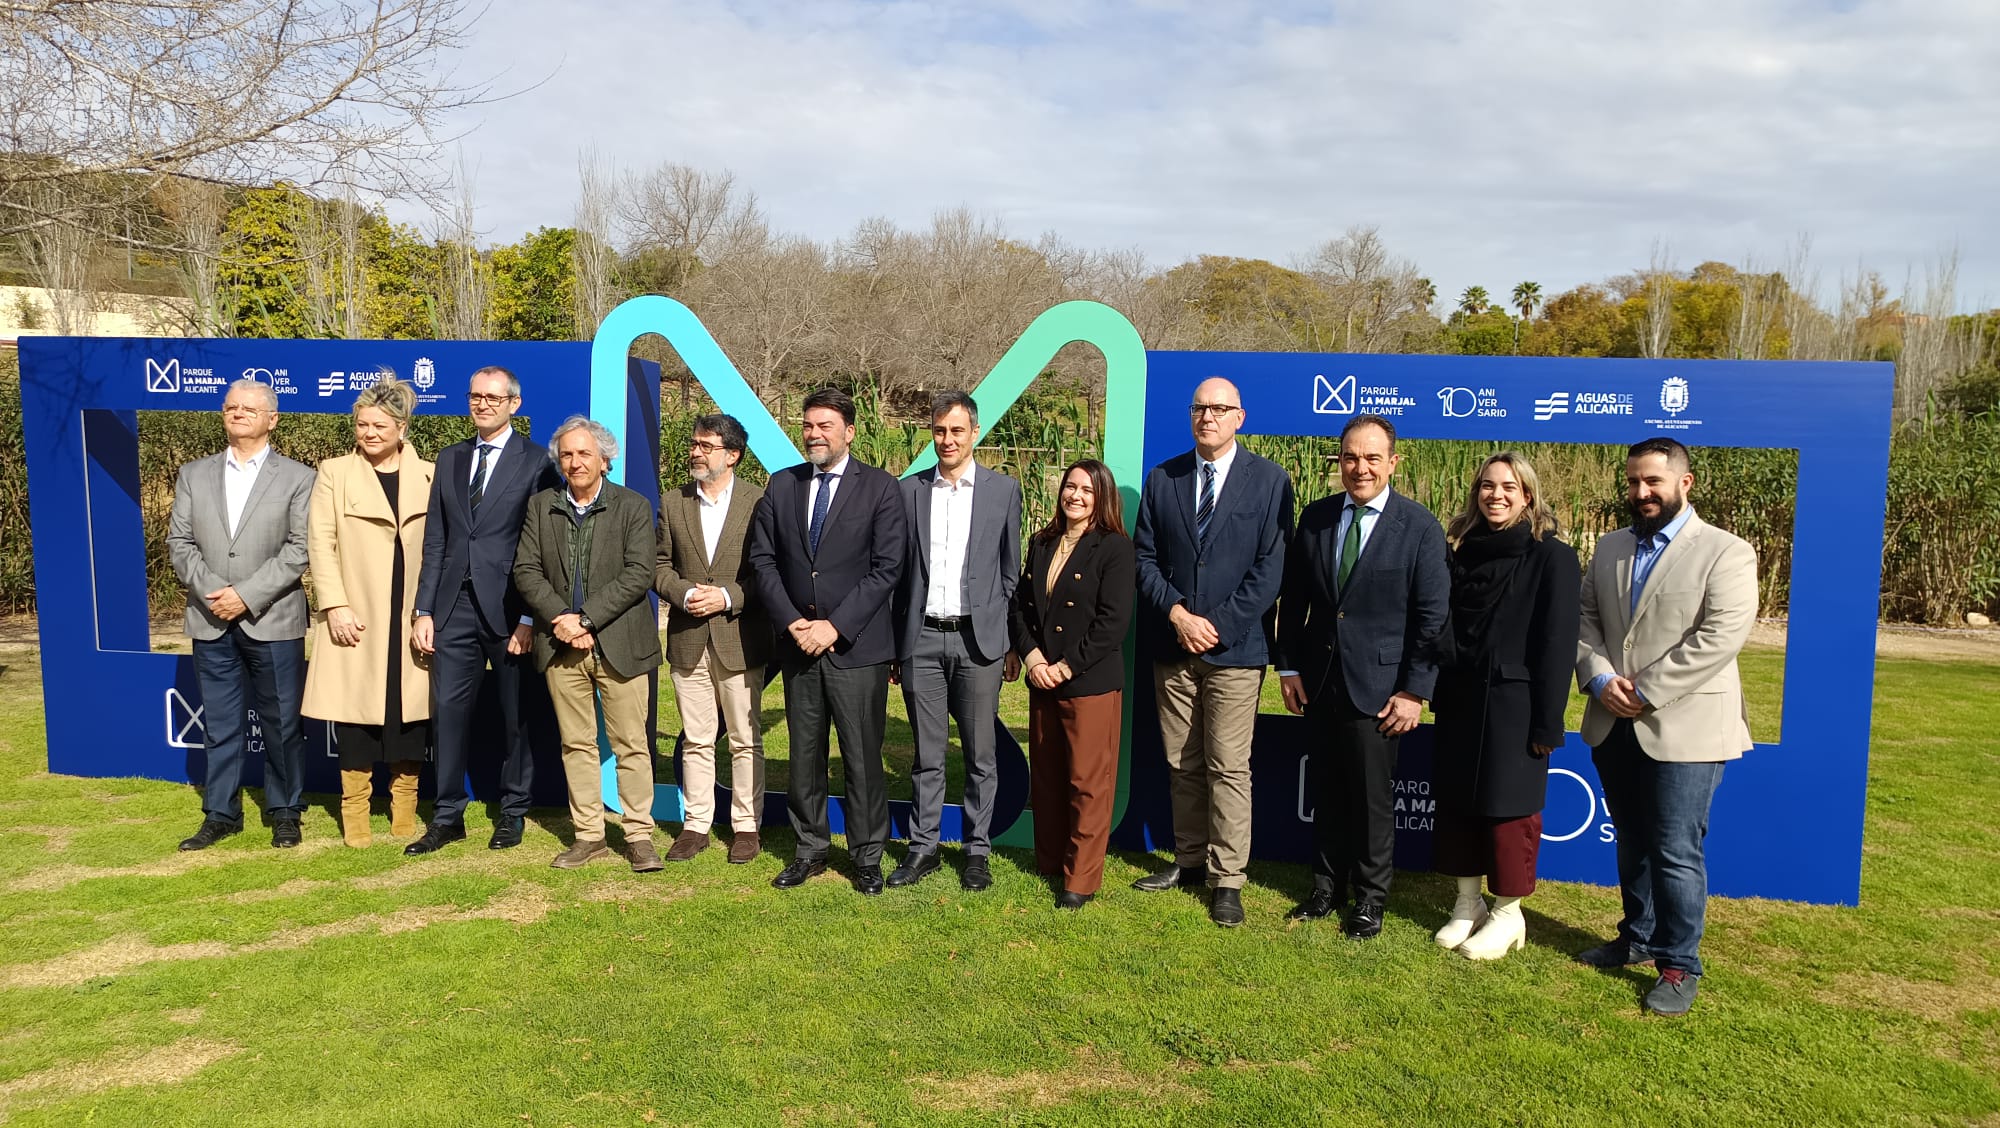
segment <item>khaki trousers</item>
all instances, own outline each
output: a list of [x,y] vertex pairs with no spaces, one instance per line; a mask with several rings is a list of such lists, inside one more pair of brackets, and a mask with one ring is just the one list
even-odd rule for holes
[[1170,776],[1177,866],[1206,867],[1212,888],[1240,888],[1244,883],[1251,842],[1251,748],[1264,668],[1219,667],[1195,656],[1154,664],[1161,732]]
[[765,674],[761,667],[731,672],[721,665],[712,643],[693,666],[672,666],[671,678],[683,724],[681,781],[686,808],[683,830],[706,834],[711,828],[714,815],[716,775],[716,745],[719,727],[726,727],[731,761],[730,825],[734,831],[758,831],[765,784],[765,766],[759,709]]
[[602,840],[605,836],[598,734],[598,700],[602,701],[603,728],[616,760],[617,789],[622,813],[621,823],[627,842],[649,837],[655,825],[651,814],[654,784],[651,753],[646,733],[648,676],[621,679],[596,653],[569,649],[557,656],[545,673],[558,722],[571,816],[577,840]]

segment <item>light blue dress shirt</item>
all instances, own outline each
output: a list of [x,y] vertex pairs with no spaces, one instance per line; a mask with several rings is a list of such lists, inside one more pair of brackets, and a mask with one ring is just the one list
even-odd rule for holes
[[[1634,550],[1628,606],[1628,617],[1635,611],[1651,572],[1667,547],[1686,525],[1693,514],[1692,507],[1684,506],[1681,512],[1663,528],[1649,537],[1638,539]],[[1599,674],[1587,685],[1587,692],[1594,697],[1600,696],[1603,688],[1614,675],[1610,674]]]

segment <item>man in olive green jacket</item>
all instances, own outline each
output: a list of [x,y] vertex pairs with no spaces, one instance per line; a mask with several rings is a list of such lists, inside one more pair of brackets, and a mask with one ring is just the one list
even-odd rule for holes
[[597,702],[601,697],[604,727],[614,755],[627,859],[635,872],[654,872],[664,867],[652,840],[653,773],[647,724],[655,671],[661,663],[656,614],[650,598],[656,553],[654,509],[643,496],[604,479],[618,452],[616,440],[602,424],[574,415],[558,428],[550,447],[567,486],[538,492],[529,502],[514,565],[515,587],[535,617],[533,646],[536,664],[545,674],[557,715],[575,839],[551,864],[557,868],[577,868],[607,852],[599,763]]

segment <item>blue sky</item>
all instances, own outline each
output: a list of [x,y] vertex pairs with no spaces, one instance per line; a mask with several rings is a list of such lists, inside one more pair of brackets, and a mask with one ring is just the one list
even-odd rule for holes
[[1337,4],[1066,0],[939,3],[771,0],[574,0],[561,6],[497,0],[474,29],[459,71],[539,87],[459,120],[486,237],[501,242],[572,219],[578,150],[589,145],[623,168],[674,162],[734,171],[780,229],[832,241],[872,214],[916,227],[939,208],[966,205],[1030,239],[1049,229],[1082,246],[1140,249],[1166,266],[1202,252],[1290,260],[1356,223],[1368,223],[1450,295],[1475,282],[1497,293],[1530,278],[1550,293],[1645,265],[1656,240],[1685,268],[1707,258],[1775,266],[1797,234],[1809,233],[1825,291],[1863,262],[1899,290],[1907,274],[1958,248],[1961,307],[2000,305],[2000,66],[2000,4],[1989,0],[1654,0],[1468,0]]

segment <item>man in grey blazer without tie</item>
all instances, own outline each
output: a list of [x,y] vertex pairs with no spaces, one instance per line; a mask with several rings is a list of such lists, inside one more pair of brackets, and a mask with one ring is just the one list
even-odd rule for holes
[[201,692],[207,763],[203,791],[204,821],[196,833],[180,843],[180,850],[200,850],[242,829],[241,774],[249,736],[247,709],[255,708],[265,755],[264,796],[274,847],[293,847],[301,841],[304,738],[300,710],[304,681],[304,640],[310,611],[300,582],[307,566],[307,521],[314,471],[275,452],[269,444],[278,420],[277,395],[269,385],[243,378],[230,386],[222,409],[227,450],[183,465],[177,474],[167,542],[170,561],[186,592],[185,629],[193,641],[194,664]]
[[899,631],[899,678],[914,735],[913,808],[908,855],[886,880],[890,887],[913,885],[940,867],[939,848],[950,724],[956,718],[965,764],[962,837],[967,857],[960,886],[972,892],[990,888],[990,828],[997,781],[995,729],[1001,681],[1019,672],[1008,638],[1008,615],[1020,572],[1021,489],[1016,479],[978,465],[973,453],[980,433],[976,401],[962,390],[937,395],[933,405],[933,435],[938,464],[900,481],[901,498],[911,537],[894,608]]

